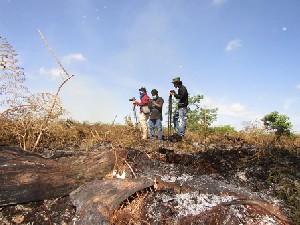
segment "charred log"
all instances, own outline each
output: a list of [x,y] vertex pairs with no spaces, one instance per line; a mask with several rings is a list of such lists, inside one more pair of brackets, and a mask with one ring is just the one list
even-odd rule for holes
[[81,186],[70,194],[71,201],[76,208],[77,223],[81,224],[109,224],[109,220],[112,213],[116,210],[123,204],[130,201],[131,198],[133,198],[141,192],[154,190],[154,181],[148,178],[144,177],[145,178],[130,179],[124,180],[120,179],[106,180],[100,180],[91,182]]
[[4,146],[0,146],[0,206],[12,204],[43,200],[67,195],[81,185],[89,181],[102,178],[113,170],[116,160],[116,152],[110,149],[85,153],[81,153],[71,157],[64,157],[57,159],[48,159],[44,158],[39,155],[23,151],[21,149]]

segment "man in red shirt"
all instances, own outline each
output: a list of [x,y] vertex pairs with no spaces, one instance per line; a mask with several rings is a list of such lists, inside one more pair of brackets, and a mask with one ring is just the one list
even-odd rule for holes
[[139,102],[135,100],[134,99],[133,104],[140,106],[140,122],[142,130],[142,139],[145,140],[147,139],[148,135],[148,129],[147,122],[149,118],[150,114],[150,110],[148,106],[149,101],[150,97],[147,94],[146,88],[145,87],[141,87],[139,90],[140,94],[140,102]]

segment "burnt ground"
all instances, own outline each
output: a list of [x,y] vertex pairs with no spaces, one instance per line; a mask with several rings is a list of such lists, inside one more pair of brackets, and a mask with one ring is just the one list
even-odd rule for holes
[[[139,194],[126,204],[122,205],[111,217],[111,224],[255,224],[292,224],[292,220],[296,224],[300,224],[300,164],[299,156],[284,149],[270,149],[263,152],[250,146],[246,147],[219,149],[213,149],[185,154],[180,153],[180,145],[175,145],[166,142],[140,146],[139,150],[133,149],[128,149],[128,154],[126,159],[132,170],[127,169],[127,175],[156,177],[159,181],[157,191],[147,191]],[[8,206],[0,208],[0,224],[77,224],[76,210],[69,198],[69,195],[61,198]]]

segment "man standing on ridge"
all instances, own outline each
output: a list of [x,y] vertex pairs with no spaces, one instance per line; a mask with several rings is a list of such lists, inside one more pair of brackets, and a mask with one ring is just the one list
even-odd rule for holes
[[150,116],[148,122],[150,133],[150,138],[153,140],[155,140],[155,126],[157,129],[158,140],[162,140],[162,107],[164,102],[163,98],[158,96],[158,91],[155,89],[154,88],[151,92],[152,98],[149,103],[150,109],[151,109]]
[[150,97],[147,94],[146,88],[145,87],[141,87],[139,90],[140,94],[140,99],[141,101],[139,102],[135,100],[134,99],[133,104],[140,106],[140,121],[142,132],[142,139],[145,140],[147,139],[148,135],[148,128],[147,121],[149,117],[150,113],[150,110],[148,106],[149,101]]
[[178,88],[178,93],[176,94],[174,90],[172,90],[170,91],[170,95],[174,96],[177,99],[179,99],[178,105],[178,109],[173,118],[174,122],[174,126],[175,130],[177,133],[181,138],[184,137],[186,129],[187,110],[188,102],[188,93],[187,88],[183,85],[181,79],[180,81],[180,77],[175,77],[172,82],[175,88]]

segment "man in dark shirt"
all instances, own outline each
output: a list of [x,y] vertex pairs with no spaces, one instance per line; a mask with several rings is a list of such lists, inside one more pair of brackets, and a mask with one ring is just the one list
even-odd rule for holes
[[170,95],[174,96],[177,99],[179,99],[178,106],[178,110],[174,115],[173,120],[174,118],[174,127],[178,135],[179,134],[182,138],[185,134],[186,126],[187,113],[188,99],[188,93],[187,88],[183,85],[181,79],[180,81],[180,77],[175,77],[172,82],[173,83],[175,88],[178,88],[178,92],[176,95],[175,91],[170,91]]
[[154,140],[156,139],[155,132],[155,126],[157,129],[158,140],[162,140],[162,107],[164,102],[163,98],[158,96],[158,91],[155,89],[154,88],[151,92],[152,98],[149,102],[151,112],[150,113],[150,117],[148,121],[149,129],[150,133],[150,137],[153,141]]

